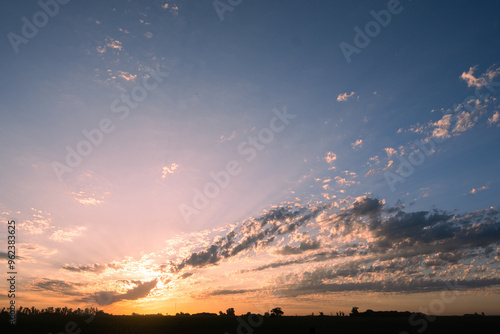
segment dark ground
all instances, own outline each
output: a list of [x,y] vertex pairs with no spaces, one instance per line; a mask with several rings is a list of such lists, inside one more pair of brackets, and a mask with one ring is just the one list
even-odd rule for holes
[[[492,333],[496,334],[500,333],[500,316],[472,317],[455,316],[451,317],[437,317],[433,322],[427,321],[422,318],[414,318],[413,327],[409,322],[409,317],[354,317],[308,316],[288,316],[269,318],[262,318],[259,326],[259,318],[255,317],[249,321],[247,316],[237,317],[200,317],[188,316],[184,317],[164,316],[121,316],[99,315],[92,319],[86,316],[38,315],[33,316],[19,315],[15,326],[9,325],[7,316],[1,315],[0,333],[47,334],[87,334],[137,334],[148,334],[165,333],[182,334],[186,333],[249,334],[269,333],[282,334],[300,334],[347,333],[351,334],[362,333],[407,334],[404,332],[429,334],[434,333],[473,334]],[[245,325],[241,325],[241,321],[245,321]],[[422,329],[427,322],[427,328]]]

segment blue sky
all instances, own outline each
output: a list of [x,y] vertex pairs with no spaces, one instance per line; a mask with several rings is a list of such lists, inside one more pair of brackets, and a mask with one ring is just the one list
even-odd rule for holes
[[[99,281],[116,296],[144,288],[146,295],[116,298],[109,311],[131,313],[133,309],[171,313],[172,296],[183,301],[186,310],[216,310],[209,300],[215,294],[225,303],[240,305],[242,312],[250,308],[237,293],[216,293],[233,289],[246,294],[246,301],[266,293],[295,313],[310,313],[308,301],[316,301],[326,309],[349,310],[356,301],[341,293],[377,295],[375,308],[391,308],[391,297],[414,296],[396,307],[415,311],[423,303],[415,294],[423,291],[431,301],[446,281],[471,280],[466,302],[447,306],[446,313],[470,312],[488,292],[487,311],[500,312],[492,297],[498,297],[498,241],[480,237],[485,230],[498,237],[500,108],[497,100],[500,80],[498,3],[486,1],[289,1],[285,2],[237,1],[219,16],[212,1],[72,1],[60,5],[31,38],[23,35],[24,20],[43,20],[42,7],[35,1],[5,3],[0,25],[2,32],[0,93],[2,194],[0,204],[3,220],[15,219],[19,225],[18,249],[25,261],[21,280],[29,293],[22,303],[43,305],[43,289],[54,292],[52,303],[82,304],[97,288],[91,282]],[[392,275],[422,284],[385,292],[379,283],[361,289],[330,273],[340,266],[336,257],[318,260],[316,252],[344,252],[343,266],[359,266],[360,256],[374,268],[392,268],[373,247],[383,238],[376,219],[391,225],[396,213],[418,243],[434,243],[435,253],[424,252],[407,257],[405,270],[369,278],[360,275],[356,284],[390,281]],[[323,293],[340,294],[342,302],[332,304],[308,290],[284,284],[284,277],[322,273],[330,280]],[[269,215],[275,227],[295,223],[301,216],[295,210],[315,213],[298,229],[259,239],[255,224]],[[252,267],[292,259],[295,263],[261,274],[273,284],[283,283],[288,290],[264,290]],[[254,245],[226,256],[220,241],[233,233],[242,245],[253,239]],[[450,250],[435,245],[458,240],[465,232],[477,231],[477,242]],[[357,26],[371,41],[346,58],[340,43],[356,46]],[[436,233],[436,239],[417,239],[425,229],[456,223],[452,235]],[[365,31],[376,13],[393,13],[377,31]],[[436,267],[424,266],[435,257],[446,258],[452,251],[464,256]],[[234,286],[206,275],[225,275],[235,269],[241,274]],[[89,152],[70,167],[66,161],[68,149]],[[217,261],[193,261],[210,253],[211,245],[217,245]],[[224,175],[223,187],[214,183],[210,173]],[[413,276],[417,259],[426,278]],[[78,292],[53,288],[62,283],[73,285]],[[280,218],[271,211],[280,209],[290,213]],[[359,224],[355,237],[347,226]],[[346,251],[354,243],[359,244],[354,254]],[[83,133],[94,133],[94,145]],[[403,161],[416,161],[405,171]],[[484,230],[474,230],[470,217]],[[419,149],[418,142],[433,150]],[[367,255],[361,243],[370,249]]]

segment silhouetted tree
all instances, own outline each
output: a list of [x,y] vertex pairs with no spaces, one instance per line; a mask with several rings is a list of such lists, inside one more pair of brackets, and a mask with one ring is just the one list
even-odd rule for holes
[[235,316],[235,312],[234,308],[229,308],[226,310],[226,314],[229,316]]
[[271,316],[274,317],[280,316],[284,314],[284,313],[281,309],[280,307],[277,307],[273,309],[269,312],[271,312]]
[[358,316],[359,314],[359,310],[358,312],[359,307],[353,307],[351,311],[350,317],[351,316]]

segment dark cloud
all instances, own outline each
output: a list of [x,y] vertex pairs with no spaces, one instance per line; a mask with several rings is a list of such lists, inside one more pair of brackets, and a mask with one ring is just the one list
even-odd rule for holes
[[62,295],[73,296],[79,296],[83,294],[78,291],[78,287],[82,286],[82,284],[78,283],[67,282],[65,281],[53,279],[42,278],[42,279],[32,282],[32,289],[39,291],[49,291],[58,293]]
[[[440,288],[445,281],[458,277],[467,278],[462,282],[468,286],[486,287],[498,284],[499,271],[497,258],[499,254],[500,226],[499,212],[492,209],[458,214],[439,210],[406,212],[403,204],[399,203],[394,207],[386,207],[385,201],[374,198],[363,197],[357,199],[349,207],[339,210],[327,205],[313,207],[282,206],[269,211],[259,217],[248,220],[217,237],[207,246],[196,250],[174,263],[159,265],[161,272],[178,273],[177,279],[185,279],[193,275],[192,269],[219,265],[225,260],[241,255],[250,256],[251,251],[267,250],[273,259],[268,263],[238,271],[239,274],[300,265],[304,269],[314,264],[314,270],[307,270],[300,274],[285,274],[277,277],[275,286],[269,284],[262,289],[297,296],[303,294],[340,291],[393,291],[420,292]],[[112,292],[113,302],[124,299],[137,299],[146,296],[156,285],[156,280],[151,282],[134,282],[138,286],[122,295]],[[64,269],[76,272],[100,272],[107,267],[97,264],[89,266],[65,265]],[[217,290],[207,293],[214,296],[240,294],[256,290]],[[322,213],[321,220],[315,220]]]
[[185,273],[180,276],[181,279],[185,279],[193,275],[193,273],[189,272],[187,273]]
[[292,247],[287,245],[280,249],[277,253],[283,255],[289,255],[300,254],[306,251],[319,249],[321,247],[321,243],[318,241],[304,241],[306,242],[301,242],[299,246],[297,247]]
[[382,211],[383,207],[383,203],[377,199],[371,198],[366,197],[353,203],[353,207],[350,210],[351,215],[355,217],[367,216],[370,217],[377,217]]
[[[176,265],[175,271],[178,271],[188,266],[196,268],[201,268],[206,266],[218,264],[221,260],[238,255],[243,252],[259,247],[269,247],[277,236],[286,234],[292,232],[316,218],[322,212],[329,208],[329,204],[325,206],[310,208],[300,208],[298,209],[294,206],[281,207],[270,210],[256,219],[247,221],[240,226],[238,230],[232,230],[216,242],[204,249],[193,253]],[[301,250],[314,249],[320,245],[312,244],[303,244]]]
[[221,290],[217,290],[211,291],[206,294],[209,296],[213,296],[228,295],[241,294],[258,291],[257,289],[251,289],[231,290],[227,290],[223,289]]
[[149,282],[140,283],[134,288],[133,288],[122,294],[118,294],[114,296],[113,301],[114,302],[116,302],[122,300],[135,300],[143,298],[149,295],[150,292],[156,287],[158,279],[155,279]]
[[402,251],[408,248],[416,247],[423,252],[455,252],[462,249],[468,249],[491,246],[500,240],[500,222],[497,217],[492,217],[490,213],[480,212],[469,213],[465,215],[453,215],[448,213],[432,212],[416,212],[412,213],[398,212],[397,214],[388,218],[377,224],[370,224],[369,228],[377,239],[369,248],[374,252],[385,252],[389,250],[397,250]]
[[[500,277],[497,266],[486,268],[482,264],[486,258],[492,258],[496,255],[500,238],[500,223],[498,210],[487,210],[458,214],[435,210],[431,211],[405,212],[400,208],[385,208],[381,201],[367,198],[355,202],[350,208],[342,210],[331,218],[331,225],[336,231],[352,238],[367,231],[372,239],[339,246],[331,256],[324,256],[325,261],[335,257],[346,259],[343,263],[322,267],[296,275],[281,277],[274,288],[281,294],[292,296],[325,292],[346,291],[411,292],[433,291],[443,287],[444,277],[451,278],[465,268],[476,275],[460,282],[470,288],[487,287],[500,284]],[[311,256],[291,261],[276,262],[253,269],[262,270],[300,263],[314,262]]]
[[148,296],[151,291],[157,286],[158,278],[148,282],[135,281],[131,281],[131,283],[135,283],[137,286],[129,290],[124,293],[120,294],[115,291],[100,291],[93,295],[84,298],[79,300],[80,301],[95,303],[102,305],[109,305],[117,302],[123,300],[137,300]]
[[304,281],[294,285],[291,285],[276,291],[278,295],[289,297],[296,297],[302,295],[322,293],[335,292],[360,291],[387,292],[412,293],[444,291],[451,287],[456,286],[459,290],[466,289],[481,288],[493,286],[500,284],[500,278],[491,278],[464,280],[434,280],[423,277],[413,279],[409,280],[405,278],[363,282],[352,282],[330,283],[312,282]]
[[251,269],[241,271],[242,273],[256,271],[260,271],[268,269],[272,269],[276,268],[289,266],[291,265],[302,264],[312,262],[321,262],[329,260],[340,257],[340,255],[337,251],[333,250],[334,251],[316,253],[308,256],[297,259],[285,261],[278,261],[274,262]]
[[103,272],[106,269],[107,265],[94,264],[92,265],[82,265],[78,266],[74,265],[64,265],[62,268],[69,271],[78,272],[90,272],[99,273]]
[[366,197],[357,200],[353,203],[351,208],[341,210],[337,216],[341,222],[346,223],[350,223],[362,217],[368,217],[373,220],[378,218],[382,212],[383,208],[383,204],[380,200]]
[[105,270],[109,268],[109,269],[118,270],[123,268],[123,266],[119,264],[114,263],[110,263],[102,265],[103,264],[95,263],[97,264],[87,265],[79,265],[67,264],[62,266],[62,269],[74,272],[87,272],[99,274],[103,272]]

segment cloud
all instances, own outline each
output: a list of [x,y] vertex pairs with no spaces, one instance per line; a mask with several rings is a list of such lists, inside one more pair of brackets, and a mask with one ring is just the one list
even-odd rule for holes
[[[74,199],[81,204],[87,206],[95,206],[100,205],[104,203],[104,195],[98,195],[95,193],[88,193],[83,190],[81,190],[77,192],[72,192],[72,195],[74,195]],[[106,195],[110,193],[105,193]]]
[[[491,68],[478,77],[473,74],[477,67],[475,66],[470,68],[468,72],[463,72],[460,78],[466,82],[468,86],[476,88],[476,94],[480,98],[471,98],[471,96],[466,97],[461,103],[456,104],[451,108],[442,108],[439,110],[445,114],[436,121],[432,121],[422,124],[418,123],[410,127],[408,131],[426,136],[423,141],[427,141],[433,138],[441,140],[451,138],[451,135],[458,136],[475,126],[481,119],[490,112],[494,114],[486,120],[489,127],[500,120],[500,115],[496,109],[498,108],[498,102],[496,98],[491,96],[489,92],[479,95],[478,94],[480,88],[493,92],[492,86],[499,85],[492,80],[500,75],[500,68]],[[401,128],[397,133],[404,132]]]
[[179,277],[182,279],[185,279],[192,276],[193,274],[194,273],[188,272],[183,274]]
[[113,303],[123,300],[137,300],[148,296],[151,291],[156,287],[158,280],[154,279],[148,282],[141,282],[135,287],[122,294],[113,294]]
[[322,262],[341,257],[342,255],[335,250],[331,251],[326,251],[328,252],[323,251],[311,255],[307,255],[301,258],[292,260],[282,261],[277,261],[273,262],[248,270],[244,270],[241,272],[248,272],[261,271],[269,269],[273,269],[278,268],[301,264],[318,262]]
[[500,119],[500,113],[498,111],[494,111],[496,112],[490,117],[492,118],[488,118],[488,123],[489,125],[493,125],[493,124],[498,122]]
[[321,247],[321,243],[317,240],[315,241],[309,240],[311,241],[305,241],[301,242],[299,246],[295,247],[287,245],[280,249],[277,253],[283,255],[291,255],[300,254],[306,251],[319,249]]
[[[220,290],[220,281],[215,279],[207,287],[207,295],[220,296],[262,292],[271,295],[299,296],[317,293],[343,291],[408,292],[432,291],[442,284],[460,277],[462,285],[491,287],[498,283],[499,271],[498,263],[500,232],[500,213],[494,209],[466,212],[461,214],[438,210],[407,212],[403,203],[398,201],[395,206],[387,205],[385,200],[367,196],[342,199],[340,208],[335,202],[305,206],[290,202],[285,203],[238,223],[197,234],[192,243],[178,240],[182,244],[189,245],[179,250],[177,242],[171,259],[158,258],[163,267],[157,280],[176,279],[178,284],[192,284],[203,271],[192,270],[205,268],[216,273],[231,272],[231,277],[240,282],[256,278],[253,273],[266,271],[268,280],[250,290],[238,288]],[[148,295],[156,285],[154,281],[144,283],[138,282],[136,287],[123,293],[111,292],[114,300],[141,298]],[[105,270],[105,265],[94,264],[90,266],[65,265],[64,269],[68,271],[98,273]],[[170,254],[165,250],[160,254]]]
[[340,102],[346,101],[353,96],[354,96],[355,92],[351,92],[349,95],[346,91],[346,93],[339,94],[337,98],[337,101]]
[[107,190],[110,186],[109,181],[105,178],[98,174],[92,171],[86,170],[78,174],[76,178],[76,182],[74,186],[75,190],[71,193],[74,195],[74,199],[81,204],[87,206],[95,206],[100,205],[104,203],[105,198],[111,194],[111,192]]
[[474,195],[479,191],[483,191],[489,188],[487,187],[489,186],[483,186],[479,188],[473,188],[469,193],[469,195]]
[[376,156],[370,157],[369,160],[368,164],[370,165],[375,164],[380,164],[380,160],[378,155]]
[[473,127],[475,125],[474,124],[471,118],[471,113],[464,111],[456,114],[457,120],[455,127],[453,130],[454,133],[459,132],[463,132]]
[[[50,257],[58,252],[56,249],[50,248],[34,243],[19,243],[19,252],[22,256],[23,261],[27,262],[36,263],[40,257]],[[16,257],[20,257],[18,254]]]
[[168,11],[175,16],[178,14],[179,7],[175,4],[167,3],[164,4],[160,7],[166,10],[170,10]]
[[[468,287],[488,287],[500,284],[497,265],[488,270],[481,270],[481,265],[470,260],[492,258],[500,254],[500,250],[495,246],[500,236],[499,212],[493,209],[466,213],[462,215],[436,211],[405,212],[399,207],[386,207],[383,201],[368,197],[359,198],[349,207],[332,216],[331,221],[336,228],[334,235],[345,240],[353,240],[347,237],[365,236],[358,242],[350,243],[338,248],[338,252],[328,258],[345,259],[332,265],[324,265],[301,273],[283,274],[277,279],[276,285],[270,288],[279,295],[296,296],[329,292],[353,291],[406,292],[436,291],[444,288],[445,284],[456,279],[455,273],[466,269],[471,273],[476,273],[460,281],[460,285]],[[267,270],[292,264],[310,262],[312,257],[286,262],[278,262],[259,267],[253,270]],[[431,273],[424,273],[429,266],[433,266]],[[360,219],[367,216],[368,220]]]
[[350,180],[348,180],[339,176],[336,176],[335,179],[336,183],[340,186],[348,187],[354,184],[356,184],[356,181]]
[[[258,218],[250,220],[244,223],[237,229],[231,230],[203,249],[192,253],[185,258],[179,263],[175,265],[175,270],[178,271],[186,267],[201,268],[212,265],[217,265],[223,260],[233,257],[252,249],[269,247],[275,240],[277,236],[285,235],[294,232],[300,227],[307,224],[313,220],[322,212],[327,209],[329,205],[324,206],[307,208],[304,207],[298,208],[294,206],[281,206],[268,211]],[[309,246],[304,244],[303,248]]]
[[389,292],[411,292],[415,293],[444,291],[449,286],[457,286],[461,289],[472,288],[481,288],[494,286],[500,284],[500,278],[475,279],[471,280],[456,280],[452,279],[446,280],[437,280],[420,277],[411,280],[397,279],[392,278],[388,279],[368,282],[325,283],[315,280],[311,282],[303,280],[296,284],[292,284],[285,289],[278,290],[277,293],[288,297],[296,297],[301,295],[325,293],[330,292],[341,292],[356,291]]
[[362,147],[363,141],[362,139],[359,139],[357,140],[353,143],[351,145],[353,149],[356,149]]
[[366,216],[373,218],[373,217],[377,217],[381,214],[383,206],[385,202],[375,198],[363,197],[358,197],[349,209],[345,212],[338,215],[345,218],[349,218],[348,221],[351,221],[359,217]]
[[89,302],[93,303],[96,302],[100,305],[110,305],[117,302],[124,300],[136,300],[141,299],[146,297],[150,294],[152,290],[156,288],[158,282],[157,278],[150,281],[146,281],[144,282],[139,280],[125,281],[117,281],[117,283],[121,285],[133,283],[136,286],[132,288],[123,293],[119,293],[115,291],[99,291],[93,294],[87,296],[77,300],[83,302]]
[[50,213],[44,212],[40,210],[34,209],[36,208],[31,208],[32,212],[32,218],[19,223],[18,224],[21,229],[22,229],[23,233],[34,235],[40,235],[51,229],[53,229],[52,220]]
[[229,141],[233,140],[236,136],[236,132],[234,129],[229,137],[223,136],[225,135],[220,136],[219,141],[219,143],[226,142],[224,141]]
[[337,157],[335,153],[331,152],[327,152],[326,156],[325,157],[325,161],[330,164],[331,163],[333,163],[336,159]]
[[96,47],[96,51],[99,53],[104,54],[108,49],[119,50],[117,51],[122,51],[123,47],[121,42],[110,37],[107,37],[105,40],[105,45],[101,45]]
[[393,148],[389,147],[384,149],[388,157],[392,157],[390,156],[395,155],[397,154],[397,150],[396,150]]
[[216,290],[206,293],[207,296],[213,296],[230,295],[241,294],[258,291],[257,289],[246,289],[234,290],[222,289],[220,290]]
[[474,76],[474,73],[478,66],[470,67],[470,68],[467,72],[463,72],[460,78],[465,81],[469,87],[481,88],[481,87],[485,86],[491,82],[496,76],[500,75],[500,68],[493,69],[493,68],[488,69],[484,74],[479,77]]
[[134,81],[136,79],[137,75],[133,75],[127,72],[123,71],[119,71],[117,76],[127,81]]
[[327,163],[331,165],[329,169],[331,170],[335,169],[335,166],[333,166],[334,161],[337,159],[337,155],[333,152],[330,151],[329,153],[328,151],[324,158]]
[[388,163],[388,165],[381,171],[385,171],[388,170],[393,166],[394,162],[393,160],[389,160]]
[[74,237],[82,236],[83,232],[87,229],[85,226],[79,226],[77,227],[71,228],[64,230],[57,230],[50,235],[50,239],[59,242],[72,242]]
[[379,171],[375,169],[370,169],[364,176],[366,177],[380,173],[379,172]]
[[36,280],[31,283],[31,289],[37,291],[47,291],[54,292],[58,294],[69,296],[79,296],[83,295],[78,288],[84,284],[80,283],[73,283],[55,279],[42,278]]
[[106,47],[118,50],[122,51],[121,50],[123,49],[122,44],[119,40],[116,40],[112,38],[109,37],[105,40],[107,41],[106,46]]
[[78,266],[74,265],[64,265],[62,268],[69,271],[78,272],[86,272],[101,273],[108,267],[105,265],[95,264],[87,266],[85,265]]
[[162,174],[161,178],[164,179],[166,178],[168,174],[174,174],[176,169],[179,167],[177,163],[173,163],[169,165],[171,166],[166,166],[162,167]]
[[452,115],[451,114],[447,114],[442,117],[439,121],[432,123],[432,125],[434,128],[432,135],[433,137],[441,139],[448,138],[450,137],[449,133],[449,129],[451,124],[451,119]]

